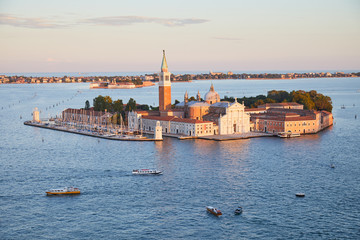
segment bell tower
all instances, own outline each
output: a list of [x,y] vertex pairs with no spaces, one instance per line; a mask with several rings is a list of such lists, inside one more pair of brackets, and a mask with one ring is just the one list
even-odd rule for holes
[[161,68],[161,71],[159,75],[159,110],[160,112],[164,112],[171,109],[171,84],[170,77],[171,73],[169,71],[168,73],[168,68],[165,55],[165,50],[163,50],[163,56]]

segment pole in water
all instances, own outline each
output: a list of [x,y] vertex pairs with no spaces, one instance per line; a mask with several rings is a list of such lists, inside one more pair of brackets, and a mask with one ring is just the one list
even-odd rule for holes
[[42,138],[42,142],[44,142],[44,138]]
[[355,113],[355,119],[357,119],[357,115]]

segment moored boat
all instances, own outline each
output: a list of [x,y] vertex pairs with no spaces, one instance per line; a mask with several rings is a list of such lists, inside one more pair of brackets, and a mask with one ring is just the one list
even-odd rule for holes
[[213,207],[209,206],[206,207],[206,208],[208,212],[212,213],[213,215],[218,216],[222,215],[222,212],[219,210]]
[[139,175],[158,175],[162,174],[162,172],[157,170],[147,169],[136,169],[132,171],[132,174]]
[[280,132],[276,135],[278,135],[278,137],[283,138],[287,138],[300,137],[300,133],[293,133],[290,131],[286,132]]
[[234,212],[236,215],[241,214],[243,211],[242,207],[240,205]]
[[305,197],[305,193],[296,193],[296,195],[295,193],[296,197]]
[[80,194],[80,192],[79,188],[69,187],[63,187],[65,188],[57,189],[51,189],[45,193],[48,195],[67,195],[76,194]]

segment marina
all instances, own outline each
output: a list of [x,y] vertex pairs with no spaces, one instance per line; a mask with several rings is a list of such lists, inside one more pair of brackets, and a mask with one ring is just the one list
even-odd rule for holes
[[24,124],[25,125],[42,128],[59,131],[71,133],[76,134],[93,137],[105,139],[109,140],[126,141],[162,141],[162,139],[147,138],[147,137],[140,135],[121,134],[121,135],[105,133],[100,134],[99,132],[95,131],[91,131],[73,128],[69,128],[55,125],[56,124],[40,123],[35,123],[31,121],[25,121]]

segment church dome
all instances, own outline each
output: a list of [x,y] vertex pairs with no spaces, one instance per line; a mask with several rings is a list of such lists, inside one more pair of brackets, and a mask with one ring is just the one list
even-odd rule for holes
[[212,104],[220,101],[220,96],[214,89],[213,84],[211,84],[210,90],[209,92],[205,94],[205,99],[204,99],[207,103]]

